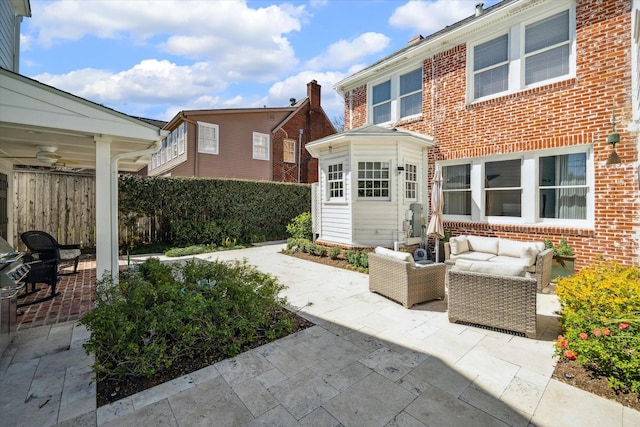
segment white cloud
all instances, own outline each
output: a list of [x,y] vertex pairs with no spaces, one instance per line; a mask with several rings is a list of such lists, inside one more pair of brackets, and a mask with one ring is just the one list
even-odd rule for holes
[[209,65],[205,63],[197,63],[191,66],[180,66],[165,60],[148,59],[141,62],[130,69],[117,73],[89,68],[74,71],[60,75],[43,74],[32,77],[37,80],[95,102],[111,106],[115,104],[119,105],[123,102],[132,103],[151,104],[155,102],[174,102],[187,101],[203,94],[217,91],[226,88],[226,83],[215,76],[209,69]]
[[477,0],[438,0],[432,1],[412,0],[407,3],[397,8],[389,19],[389,23],[396,28],[405,28],[414,30],[417,33],[426,36],[444,28],[446,26],[459,21],[474,14]]
[[326,52],[310,60],[306,64],[308,68],[314,69],[333,68],[331,69],[341,68],[349,65],[361,60],[369,55],[378,53],[384,50],[390,44],[390,38],[380,33],[368,32],[359,36],[352,40],[341,40],[329,46]]

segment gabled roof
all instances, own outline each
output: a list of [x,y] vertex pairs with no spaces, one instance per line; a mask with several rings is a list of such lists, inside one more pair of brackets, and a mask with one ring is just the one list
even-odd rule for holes
[[335,84],[333,88],[343,95],[348,88],[352,88],[364,83],[371,75],[389,67],[393,67],[411,60],[428,57],[440,51],[452,47],[452,43],[457,43],[461,37],[467,36],[470,32],[490,26],[492,22],[501,19],[505,16],[515,13],[520,5],[540,3],[545,0],[504,0],[483,10],[480,14],[474,14],[464,19],[446,27],[416,42],[410,44]]
[[391,140],[401,140],[420,145],[426,148],[434,147],[433,137],[423,135],[412,131],[383,127],[371,124],[367,125],[335,134],[310,142],[304,146],[310,152],[313,157],[318,157],[322,148],[331,146],[335,146],[357,141],[379,141],[387,143]]

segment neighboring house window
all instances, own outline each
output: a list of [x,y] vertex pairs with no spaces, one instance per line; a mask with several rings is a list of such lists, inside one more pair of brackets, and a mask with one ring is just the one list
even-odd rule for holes
[[219,150],[219,126],[217,125],[204,122],[198,122],[198,152],[202,153],[211,154],[218,154]]
[[328,171],[327,178],[329,194],[329,199],[344,198],[344,191],[343,168],[343,163],[334,164],[328,165]]
[[471,46],[470,50],[469,83],[469,98],[474,100],[493,95],[518,91],[528,87],[547,83],[570,76],[575,71],[575,56],[572,51],[575,34],[575,13],[572,9],[556,13],[543,19],[527,23],[520,23],[504,30],[504,34]]
[[573,219],[587,219],[587,196],[586,153],[573,154],[543,157],[539,158],[539,182],[540,218]]
[[167,138],[165,138],[162,143],[162,147],[160,151],[160,163],[161,165],[165,164],[166,154],[166,150]]
[[183,122],[178,128],[178,155],[184,154],[185,150],[186,128],[186,122]]
[[149,166],[149,170],[151,170],[155,169],[156,165],[156,155],[155,153],[151,155],[151,160]]
[[286,139],[283,142],[283,158],[284,162],[293,163],[295,163],[295,152],[296,140]]
[[256,132],[253,132],[253,159],[264,160],[269,160],[270,158],[269,154],[270,148],[270,137],[268,134],[264,134]]
[[471,164],[459,164],[461,165],[442,166],[443,186],[443,214],[458,215],[471,216]]
[[592,187],[594,178],[592,151],[590,147],[567,147],[526,153],[516,158],[512,156],[498,156],[487,159],[481,158],[469,160],[465,163],[442,162],[443,186],[444,214],[449,216],[448,220],[496,221],[499,216],[505,223],[521,223],[525,224],[546,223],[562,226],[592,226],[594,206]]
[[389,189],[390,180],[389,171],[389,162],[358,162],[358,198],[366,198],[389,199],[390,194]]
[[504,216],[521,217],[521,201],[522,197],[521,178],[521,159],[510,160],[493,162],[486,162],[485,167],[484,181],[485,201],[485,216]]
[[174,136],[173,132],[167,136],[166,141],[166,161],[168,162],[172,160],[173,152],[172,146],[173,144],[173,136]]
[[178,140],[179,132],[177,127],[172,133],[172,146],[173,158],[177,158],[178,154]]
[[405,166],[405,199],[417,200],[417,165],[406,163]]
[[390,79],[372,86],[371,93],[371,107],[372,123],[377,124],[400,120],[407,117],[419,115],[422,113],[422,68],[418,68],[409,72],[392,76]]

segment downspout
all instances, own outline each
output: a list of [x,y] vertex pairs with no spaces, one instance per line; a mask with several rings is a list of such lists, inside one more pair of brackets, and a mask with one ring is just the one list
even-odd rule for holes
[[[113,283],[118,283],[118,278],[119,267],[118,260],[118,242],[119,238],[118,221],[118,163],[120,159],[141,156],[155,153],[161,149],[162,145],[162,139],[154,141],[152,147],[142,150],[133,152],[117,154],[111,157],[110,167],[111,209],[111,213],[110,217],[111,223],[111,274]],[[169,134],[168,131],[160,130],[160,136],[163,138]]]

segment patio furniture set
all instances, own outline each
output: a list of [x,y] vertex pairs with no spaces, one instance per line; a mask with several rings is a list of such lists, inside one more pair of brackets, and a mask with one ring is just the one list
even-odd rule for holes
[[422,265],[415,262],[411,253],[377,247],[369,256],[369,290],[400,303],[407,309],[416,304],[447,297],[448,316],[450,322],[462,322],[522,333],[531,339],[536,337],[536,307],[537,295],[551,280],[552,249],[545,249],[543,242],[522,242],[506,239],[464,235],[452,238],[445,245],[445,262]]

